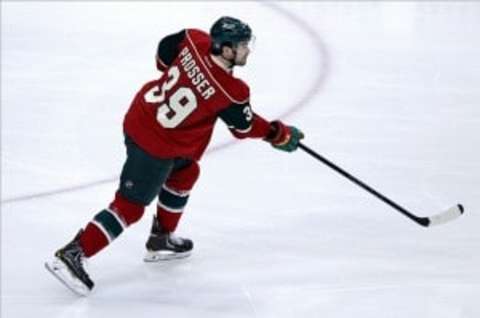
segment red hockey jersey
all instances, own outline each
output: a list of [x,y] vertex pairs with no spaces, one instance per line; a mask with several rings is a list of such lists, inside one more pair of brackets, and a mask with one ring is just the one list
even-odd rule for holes
[[263,138],[269,133],[270,125],[266,120],[251,112],[249,102],[249,87],[242,81],[232,76],[232,74],[215,63],[210,54],[211,39],[207,33],[194,29],[186,29],[184,38],[179,44],[172,62],[168,64],[156,59],[164,72],[160,79],[151,81],[144,85],[136,95],[124,119],[124,131],[131,138],[143,149],[154,156],[162,158],[182,157],[199,160],[207,147],[212,135],[214,126],[220,112],[236,105],[247,105],[243,112],[249,122],[247,127],[236,127],[229,125],[234,135],[240,138],[248,137],[257,138]]

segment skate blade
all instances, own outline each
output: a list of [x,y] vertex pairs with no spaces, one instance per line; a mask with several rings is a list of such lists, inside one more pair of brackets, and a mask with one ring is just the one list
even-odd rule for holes
[[62,262],[58,260],[54,260],[53,262],[45,262],[45,268],[56,278],[65,286],[70,290],[77,295],[85,297],[90,293],[90,289],[86,286],[79,280],[71,274],[69,270]]
[[144,262],[157,262],[166,261],[185,258],[191,255],[191,251],[180,253],[165,251],[160,252],[156,251],[147,251],[147,252],[144,258]]

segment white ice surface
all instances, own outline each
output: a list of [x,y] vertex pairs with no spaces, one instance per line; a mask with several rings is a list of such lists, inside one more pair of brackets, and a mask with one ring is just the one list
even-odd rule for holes
[[[427,3],[283,2],[272,5],[244,2],[171,3],[129,2],[1,2],[1,197],[1,316],[10,318],[33,317],[285,317],[384,318],[389,317],[480,318],[480,59],[480,4],[447,2]],[[258,39],[248,65],[236,73],[250,84],[254,109],[269,119],[288,114],[283,119],[302,128],[307,136],[305,143],[419,215],[432,215],[456,203],[464,203],[466,214],[450,224],[423,229],[304,153],[282,154],[260,141],[245,141],[207,154],[201,163],[202,172],[178,231],[195,240],[196,248],[191,258],[164,264],[143,264],[144,245],[154,207],[107,249],[90,260],[89,270],[97,286],[89,298],[79,299],[52,278],[42,264],[110,201],[117,186],[115,181],[124,159],[121,121],[131,99],[142,83],[157,76],[153,56],[159,38],[185,27],[207,28],[220,15],[233,15],[250,22]],[[211,149],[233,139],[219,123]],[[63,191],[57,194],[27,199],[40,193]],[[97,185],[74,190],[85,183]]]

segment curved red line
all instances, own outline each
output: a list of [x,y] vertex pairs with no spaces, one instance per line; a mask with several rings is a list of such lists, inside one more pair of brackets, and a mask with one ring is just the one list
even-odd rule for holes
[[[320,61],[320,69],[311,85],[303,96],[299,100],[278,116],[278,118],[283,119],[288,117],[297,112],[308,104],[319,92],[323,86],[329,71],[328,56],[328,52],[318,33],[306,22],[286,9],[278,5],[271,2],[260,2],[260,4],[265,6],[278,13],[286,18],[306,32],[312,40],[317,50]],[[118,180],[118,176],[116,176],[81,184],[37,193],[22,195],[1,200],[1,204],[13,203],[65,193],[76,191],[103,184],[113,182]],[[210,147],[206,154],[210,154],[235,145],[239,141],[231,140]]]

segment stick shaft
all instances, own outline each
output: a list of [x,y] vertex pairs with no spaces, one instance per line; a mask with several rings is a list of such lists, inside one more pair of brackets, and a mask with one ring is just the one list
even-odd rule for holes
[[303,144],[299,142],[299,148],[300,148],[315,158],[334,170],[351,181],[390,206],[396,210],[412,220],[417,223],[424,226],[428,226],[429,222],[428,218],[422,218],[415,215],[410,212],[395,202],[371,187],[365,183],[336,165],[332,162],[311,149]]

